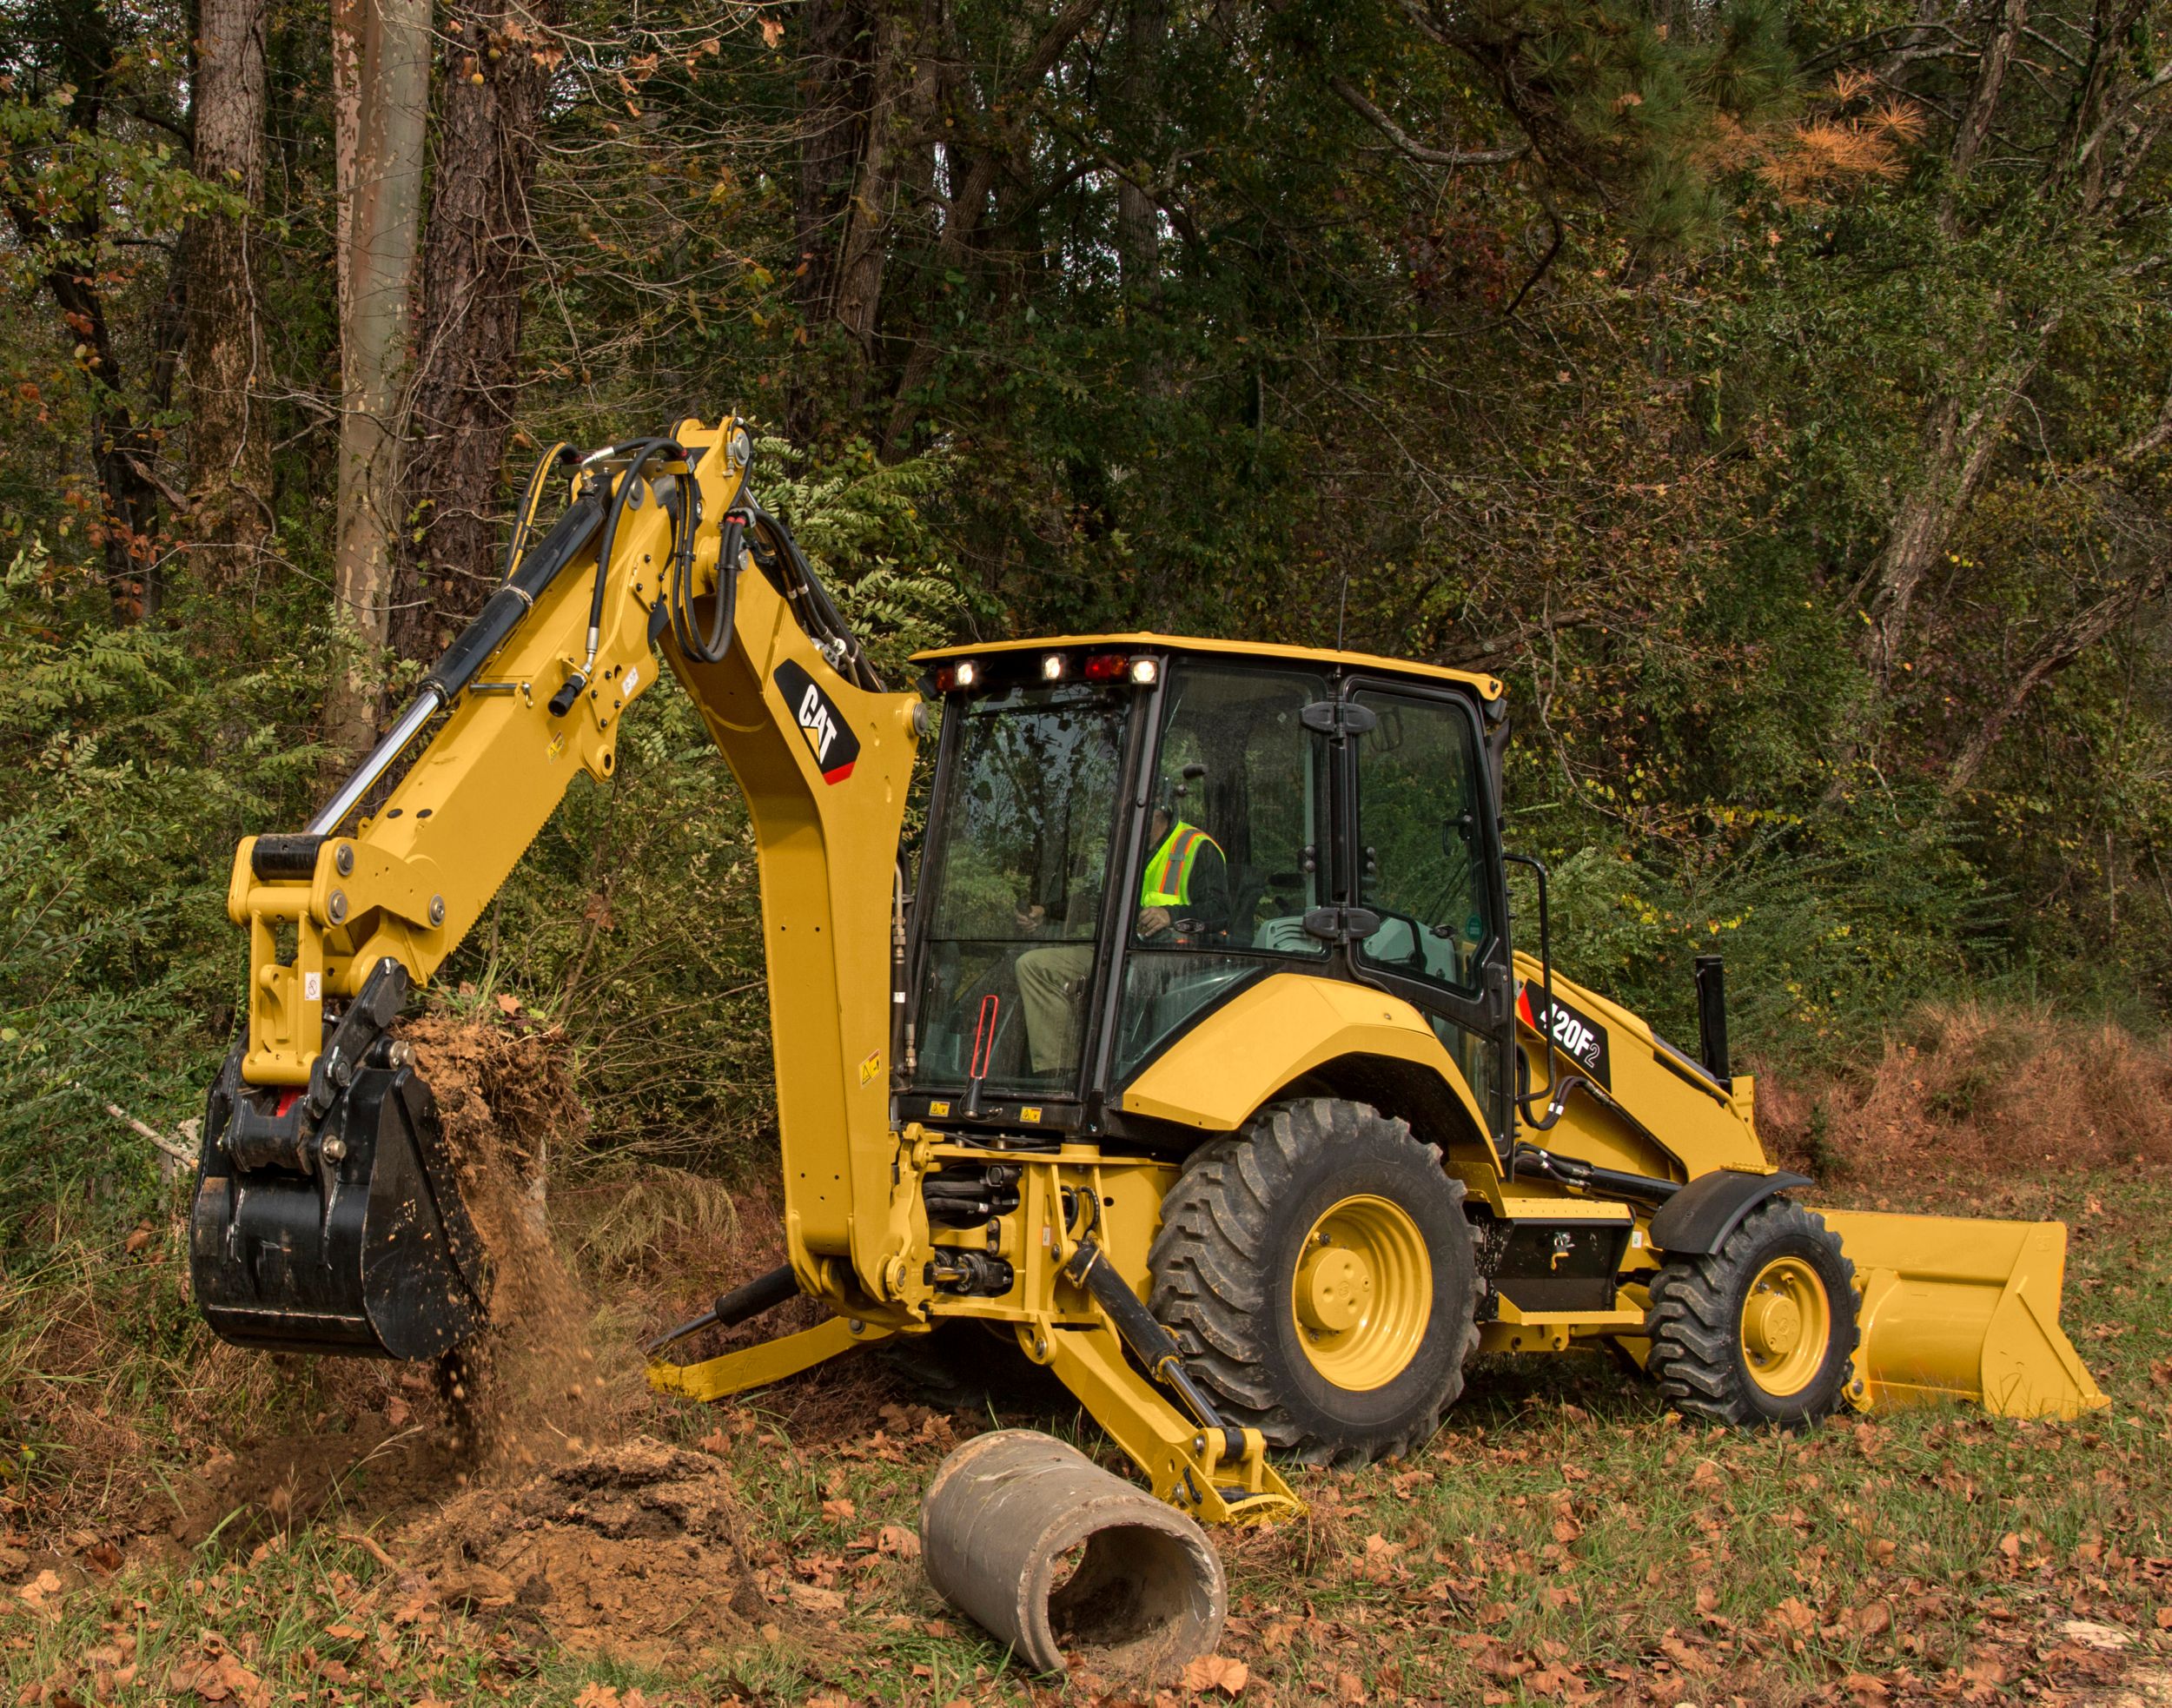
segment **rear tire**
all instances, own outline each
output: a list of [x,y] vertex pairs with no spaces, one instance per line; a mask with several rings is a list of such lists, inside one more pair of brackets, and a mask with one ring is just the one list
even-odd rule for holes
[[1270,1108],[1237,1135],[1202,1144],[1163,1202],[1163,1223],[1149,1253],[1152,1313],[1175,1334],[1192,1374],[1213,1394],[1231,1423],[1259,1428],[1268,1443],[1308,1464],[1361,1463],[1421,1447],[1462,1387],[1464,1362],[1477,1344],[1475,1263],[1462,1183],[1444,1173],[1438,1152],[1367,1105],[1316,1098]]
[[1679,1258],[1663,1266],[1650,1285],[1651,1307],[1646,1323],[1652,1347],[1646,1368],[1676,1410],[1740,1427],[1805,1428],[1840,1407],[1858,1338],[1852,1265],[1818,1215],[1788,1201],[1773,1198],[1755,1209],[1729,1235],[1716,1255]]

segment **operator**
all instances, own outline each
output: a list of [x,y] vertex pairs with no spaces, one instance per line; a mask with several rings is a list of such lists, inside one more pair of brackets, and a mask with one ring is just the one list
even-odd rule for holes
[[[1227,861],[1221,846],[1208,832],[1180,818],[1169,801],[1156,801],[1150,817],[1149,842],[1155,851],[1144,869],[1134,932],[1140,943],[1155,947],[1196,946],[1221,941],[1226,933],[1230,907]],[[1028,950],[1017,959],[1016,974],[1032,1069],[1038,1074],[1076,1065],[1083,1002],[1092,970],[1094,944],[1070,942]],[[1021,927],[1038,925],[1043,911],[1037,904],[1019,911]]]

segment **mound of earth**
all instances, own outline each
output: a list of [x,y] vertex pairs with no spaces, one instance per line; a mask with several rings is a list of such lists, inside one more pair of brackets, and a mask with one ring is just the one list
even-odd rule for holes
[[713,1458],[638,1436],[619,1446],[580,1453],[511,1488],[472,1488],[400,1535],[398,1551],[428,1578],[440,1598],[479,1617],[532,1624],[577,1652],[605,1652],[652,1667],[750,1634],[765,1609],[741,1546],[736,1491],[725,1466]]

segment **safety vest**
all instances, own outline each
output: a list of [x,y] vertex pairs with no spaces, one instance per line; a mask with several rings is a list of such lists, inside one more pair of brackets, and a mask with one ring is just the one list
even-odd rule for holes
[[1175,823],[1146,868],[1142,879],[1141,900],[1142,906],[1172,906],[1188,904],[1189,882],[1201,848],[1211,847],[1220,855],[1220,846],[1203,831],[1182,821]]

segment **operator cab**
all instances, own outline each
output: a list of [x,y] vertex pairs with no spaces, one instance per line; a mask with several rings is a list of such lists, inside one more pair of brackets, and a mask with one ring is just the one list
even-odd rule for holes
[[1506,1131],[1512,983],[1497,834],[1501,685],[1489,679],[1351,654],[1142,635],[1015,643],[924,654],[925,685],[944,712],[914,906],[904,1120],[1012,1135],[1117,1132],[1146,1144],[1187,1145],[1192,1138],[1122,1112],[1122,1089],[1204,1016],[1262,980],[1288,974],[1367,983],[1405,998],[1427,1016],[1499,1132]]

